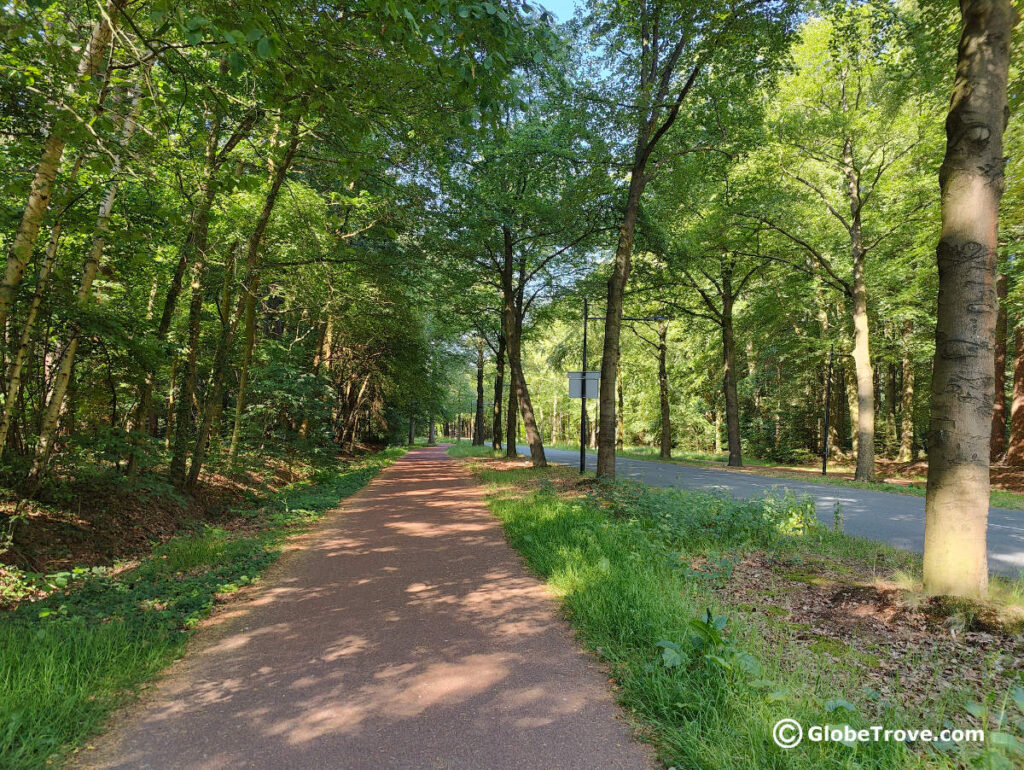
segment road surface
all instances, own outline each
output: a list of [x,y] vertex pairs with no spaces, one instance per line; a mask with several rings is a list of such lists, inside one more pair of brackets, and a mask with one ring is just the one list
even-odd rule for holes
[[[789,490],[798,495],[809,495],[816,501],[818,517],[831,527],[835,505],[840,502],[846,533],[885,542],[899,548],[919,553],[923,551],[925,513],[923,497],[763,476],[704,467],[618,457],[616,463],[617,475],[654,486],[723,491],[737,498],[760,496],[773,489]],[[1013,576],[1024,568],[1024,511],[992,507],[989,517],[988,544],[990,571]],[[548,460],[578,466],[579,451],[545,449]],[[587,468],[594,471],[596,454],[587,453]],[[519,450],[528,456],[530,450],[524,445]]]

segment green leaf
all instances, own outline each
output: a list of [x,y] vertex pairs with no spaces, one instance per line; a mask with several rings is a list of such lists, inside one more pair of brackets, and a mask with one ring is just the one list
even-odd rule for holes
[[245,34],[245,40],[250,43],[260,39],[264,36],[264,32],[260,29],[255,27],[248,30]]
[[1011,697],[1018,708],[1024,713],[1024,687],[1019,686],[1015,686],[1011,692]]
[[662,658],[664,665],[668,668],[673,668],[682,664],[685,660],[680,647],[676,643],[666,640],[662,640],[655,645],[662,648]]
[[854,713],[858,712],[858,708],[850,702],[841,698],[827,700],[824,707],[828,713],[832,713],[841,709]]
[[256,51],[259,57],[263,59],[269,59],[272,55],[272,46],[270,40],[266,37],[262,37],[257,44]]
[[992,746],[1010,751],[1012,753],[1020,755],[1024,754],[1024,743],[1019,739],[1011,734],[1003,732],[987,732],[987,742]]
[[973,716],[980,719],[984,718],[987,713],[987,708],[977,702],[970,701],[965,706],[966,711]]
[[244,56],[238,51],[233,51],[228,57],[228,62],[231,73],[235,75],[241,74],[245,69],[246,64]]

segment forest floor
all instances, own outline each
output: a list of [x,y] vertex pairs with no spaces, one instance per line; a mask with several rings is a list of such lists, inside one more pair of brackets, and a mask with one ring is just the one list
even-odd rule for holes
[[[529,564],[556,588],[583,642],[611,666],[621,702],[642,720],[665,765],[680,767],[906,767],[1019,766],[1024,757],[1024,634],[1024,603],[1019,584],[994,578],[991,601],[979,603],[927,597],[920,589],[920,556],[814,524],[811,511],[787,510],[755,501],[736,501],[699,491],[656,489],[627,481],[605,486],[564,466],[532,470],[525,462],[485,458],[468,461],[491,488],[490,505]],[[988,743],[810,744],[782,753],[771,741],[771,727],[782,717],[795,717],[803,724],[883,725],[902,728],[985,727]]]
[[579,651],[544,585],[528,574],[483,502],[483,489],[440,447],[411,450],[294,546],[249,598],[221,615],[140,707],[122,715],[113,734],[96,742],[96,750],[78,753],[74,767],[310,767],[653,768],[647,748],[633,743],[608,690],[607,675],[593,659]]
[[[133,567],[156,547],[182,531],[211,526],[231,532],[245,526],[237,511],[255,506],[289,486],[308,478],[314,471],[310,465],[263,457],[257,463],[243,456],[230,474],[220,470],[204,473],[194,495],[182,495],[161,477],[151,473],[130,478],[114,469],[100,471],[85,469],[56,474],[34,499],[26,499],[13,489],[0,486],[0,611],[14,606],[20,598],[39,598],[52,589],[52,580],[87,571],[122,571]],[[353,457],[338,457],[339,462],[352,461]],[[360,447],[361,455],[372,449]]]

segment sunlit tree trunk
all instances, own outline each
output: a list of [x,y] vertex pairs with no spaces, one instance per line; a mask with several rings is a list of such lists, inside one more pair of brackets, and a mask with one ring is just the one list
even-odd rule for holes
[[[98,212],[92,244],[84,266],[76,299],[78,310],[84,310],[92,294],[92,287],[103,257],[110,228],[110,218],[120,181],[119,177],[123,155],[135,132],[137,125],[136,119],[140,101],[141,87],[126,100],[128,110],[122,129],[122,139],[123,151],[116,156],[111,171],[112,178]],[[32,483],[39,479],[49,459],[67,389],[70,382],[81,331],[74,327],[66,344],[55,379],[52,393],[44,411],[30,475]]]
[[1011,0],[961,0],[962,31],[956,76],[946,127],[946,153],[940,172],[942,227],[937,251],[939,290],[932,385],[923,574],[927,593],[978,596],[986,594],[988,581],[986,534],[989,503],[989,461],[994,383],[994,343],[997,312],[995,287],[999,206],[1004,184],[1003,134],[1008,116],[1007,87],[1011,34],[1018,17]]
[[[726,425],[728,449],[728,465],[734,467],[742,467],[742,453],[739,420],[739,408],[735,356],[735,343],[733,321],[733,301],[731,287],[724,293],[721,320],[721,325],[723,348],[723,387],[726,410]],[[728,279],[728,274],[723,272],[723,279]]]
[[[10,244],[0,288],[0,331],[4,328],[26,268],[34,250],[43,219],[49,206],[54,182],[56,178],[66,144],[59,127],[54,126],[45,141],[18,228]],[[98,72],[100,66],[107,53],[118,17],[127,0],[110,0],[105,6],[103,17],[96,22],[77,67],[78,82],[86,81]]]
[[[186,483],[188,490],[195,487],[205,458],[206,446],[212,425],[220,414],[226,374],[227,359],[237,326],[238,319],[244,317],[246,324],[246,337],[243,352],[243,368],[247,372],[252,357],[254,342],[254,324],[250,339],[250,315],[255,313],[255,304],[259,283],[259,253],[269,221],[278,200],[281,188],[293,162],[300,140],[300,125],[297,118],[292,125],[289,142],[281,161],[275,165],[270,187],[247,244],[245,265],[246,275],[235,318],[224,330],[211,380],[207,402],[199,428]],[[245,392],[243,380],[240,376],[232,444],[237,452],[236,432],[244,407]],[[235,455],[229,455],[231,461]]]
[[998,307],[995,336],[994,397],[991,436],[990,458],[991,462],[998,462],[1006,452],[1006,408],[1005,377],[1007,346],[1007,277],[1001,273],[996,280],[996,290]]
[[860,179],[854,165],[852,143],[847,139],[844,144],[844,163],[851,216],[850,229],[852,268],[852,281],[850,285],[854,334],[853,356],[857,394],[857,439],[855,480],[870,481],[875,479],[874,426],[875,422],[874,372],[870,356],[870,337],[865,269],[865,260],[861,216]]
[[[7,439],[13,418],[16,401],[21,394],[22,375],[29,351],[37,317],[55,261],[64,222],[59,218],[52,226],[43,262],[40,269],[32,299],[22,329],[14,359],[11,363],[8,372],[7,390],[0,419],[0,456],[6,447]],[[64,189],[69,192],[72,188],[85,157],[80,154],[77,158]]]
[[[547,467],[541,436],[536,421],[529,392],[522,367],[521,352],[522,318],[522,299],[523,277],[520,273],[518,292],[513,285],[513,245],[511,231],[503,226],[504,262],[502,274],[504,332],[506,339],[506,353],[509,364],[512,388],[516,393],[517,406],[525,427],[531,455],[531,462],[534,467]],[[510,446],[515,447],[516,430],[514,430],[509,440]],[[517,428],[517,420],[513,419],[513,427]]]

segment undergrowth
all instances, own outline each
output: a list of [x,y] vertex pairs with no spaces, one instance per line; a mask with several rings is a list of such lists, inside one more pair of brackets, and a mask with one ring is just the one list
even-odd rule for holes
[[[703,493],[650,489],[637,484],[589,485],[589,493],[563,492],[541,472],[525,469],[498,471],[477,467],[482,479],[497,486],[489,504],[505,525],[508,540],[558,593],[582,643],[609,664],[620,698],[669,768],[799,768],[1020,767],[1024,690],[987,693],[983,705],[952,694],[937,713],[908,713],[900,703],[883,703],[860,676],[857,666],[828,650],[767,641],[763,628],[717,593],[742,552],[753,548],[792,555],[811,551],[840,558],[881,559],[890,569],[906,563],[899,551],[827,530],[816,521],[812,502],[793,498],[740,501]],[[771,731],[778,720],[791,717],[804,725],[850,725],[857,729],[876,724],[905,728],[977,727],[972,709],[985,708],[990,727],[987,745],[889,742],[847,744],[805,742],[788,751],[774,744]]]
[[44,578],[61,590],[38,602],[24,602],[12,611],[0,613],[0,768],[41,768],[97,730],[113,708],[128,698],[130,692],[182,653],[188,634],[210,611],[217,599],[259,579],[259,574],[277,558],[282,541],[301,527],[317,520],[342,499],[357,491],[404,450],[389,450],[355,462],[339,470],[322,471],[279,492],[252,509],[235,513],[247,520],[240,534],[206,526],[175,537],[158,547],[134,569],[117,573],[101,570],[74,570]]

